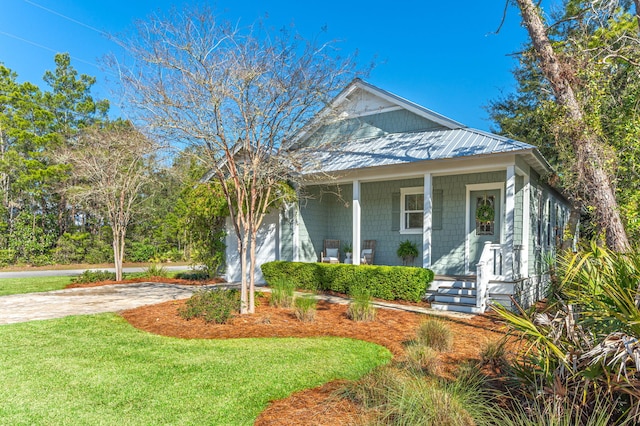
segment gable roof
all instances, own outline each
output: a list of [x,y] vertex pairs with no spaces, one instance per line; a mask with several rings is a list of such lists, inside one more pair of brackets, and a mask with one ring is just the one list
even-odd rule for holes
[[[449,118],[373,85],[360,79],[356,78],[348,85],[325,107],[309,122],[297,134],[287,145],[289,148],[304,145],[304,141],[312,135],[325,121],[330,114],[338,111],[342,111],[341,118],[350,118],[368,114],[373,114],[393,110],[403,109],[431,122],[436,126],[451,129],[467,127]],[[349,104],[357,104],[355,99],[359,95],[364,95],[375,100],[373,104],[355,111],[349,109]]]
[[[307,174],[339,172],[380,166],[399,165],[422,161],[461,158],[482,155],[513,153],[525,154],[536,171],[542,175],[553,170],[535,146],[498,135],[467,127],[451,119],[356,78],[332,102],[327,108],[344,108],[344,105],[354,101],[350,97],[357,89],[389,104],[380,104],[379,110],[365,111],[364,113],[374,114],[380,111],[392,109],[404,109],[439,125],[435,128],[419,131],[392,133],[361,138],[345,136],[330,143],[317,146],[307,146],[300,149],[308,160],[303,162],[301,172]],[[319,129],[317,125],[303,135],[298,141],[310,138]]]
[[345,142],[317,148],[302,149],[308,153],[312,153],[302,167],[302,174],[326,173],[392,165],[399,165],[421,161],[449,159],[492,154],[521,152],[536,155],[538,162],[533,167],[540,172],[550,171],[550,166],[537,152],[537,148],[532,145],[469,128],[434,130],[421,132],[389,134],[381,137]]

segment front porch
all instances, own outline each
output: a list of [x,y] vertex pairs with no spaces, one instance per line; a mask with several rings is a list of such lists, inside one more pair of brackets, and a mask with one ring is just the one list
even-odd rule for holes
[[[395,254],[401,241],[409,240],[415,244],[419,253],[413,265],[432,269],[437,275],[464,277],[462,289],[447,288],[448,280],[436,280],[431,288],[435,308],[483,312],[490,300],[511,303],[509,296],[530,276],[529,247],[522,241],[528,241],[531,227],[529,223],[529,174],[511,164],[500,169],[456,174],[436,173],[425,173],[420,176],[380,179],[361,179],[330,185],[307,186],[296,215],[288,213],[292,220],[292,252],[298,256],[291,260],[314,262],[320,260],[323,249],[323,241],[327,239],[340,240],[341,247],[339,257],[341,262],[345,261],[344,245],[350,245],[353,252],[352,262],[359,265],[361,257],[361,245],[364,240],[376,240],[375,265],[402,265],[402,259]],[[476,198],[486,198],[489,191],[495,191],[495,227],[490,231],[478,236],[475,218]],[[419,208],[414,205],[417,199],[420,203]]]

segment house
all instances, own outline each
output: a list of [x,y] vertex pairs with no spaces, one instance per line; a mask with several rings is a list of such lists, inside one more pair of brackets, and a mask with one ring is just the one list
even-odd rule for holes
[[[569,203],[553,188],[545,183],[544,177],[553,171],[535,146],[466,126],[356,78],[336,97],[330,107],[331,117],[315,121],[306,126],[289,148],[307,158],[301,169],[304,181],[298,203],[268,217],[259,236],[258,264],[271,260],[319,262],[324,240],[333,239],[352,245],[354,263],[360,263],[362,241],[376,240],[375,265],[402,265],[402,260],[396,254],[399,243],[408,240],[415,243],[420,253],[413,264],[434,270],[436,278],[430,290],[433,308],[482,313],[491,300],[510,305],[513,298],[526,307],[540,298],[547,280],[546,259],[553,255],[568,219]],[[239,280],[239,265],[233,233],[228,233],[227,280]]]

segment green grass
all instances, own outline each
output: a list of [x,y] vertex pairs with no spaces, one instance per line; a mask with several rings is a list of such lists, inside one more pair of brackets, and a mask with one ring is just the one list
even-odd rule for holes
[[0,278],[0,296],[36,292],[40,292],[63,289],[67,285],[71,283],[73,277],[65,276],[53,276],[49,277],[39,277],[17,278]]
[[372,343],[336,337],[209,340],[187,340],[158,336],[138,331],[114,313],[0,326],[0,424],[75,425],[223,424],[228,425],[252,424],[270,400],[283,398],[298,390],[314,387],[334,379],[357,379],[378,365],[387,363],[392,358],[388,350]]

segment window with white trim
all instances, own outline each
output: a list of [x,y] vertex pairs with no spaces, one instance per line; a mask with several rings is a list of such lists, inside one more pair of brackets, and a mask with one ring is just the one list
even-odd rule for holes
[[410,188],[401,188],[401,208],[400,231],[402,233],[422,233],[424,216],[424,187],[414,187]]

